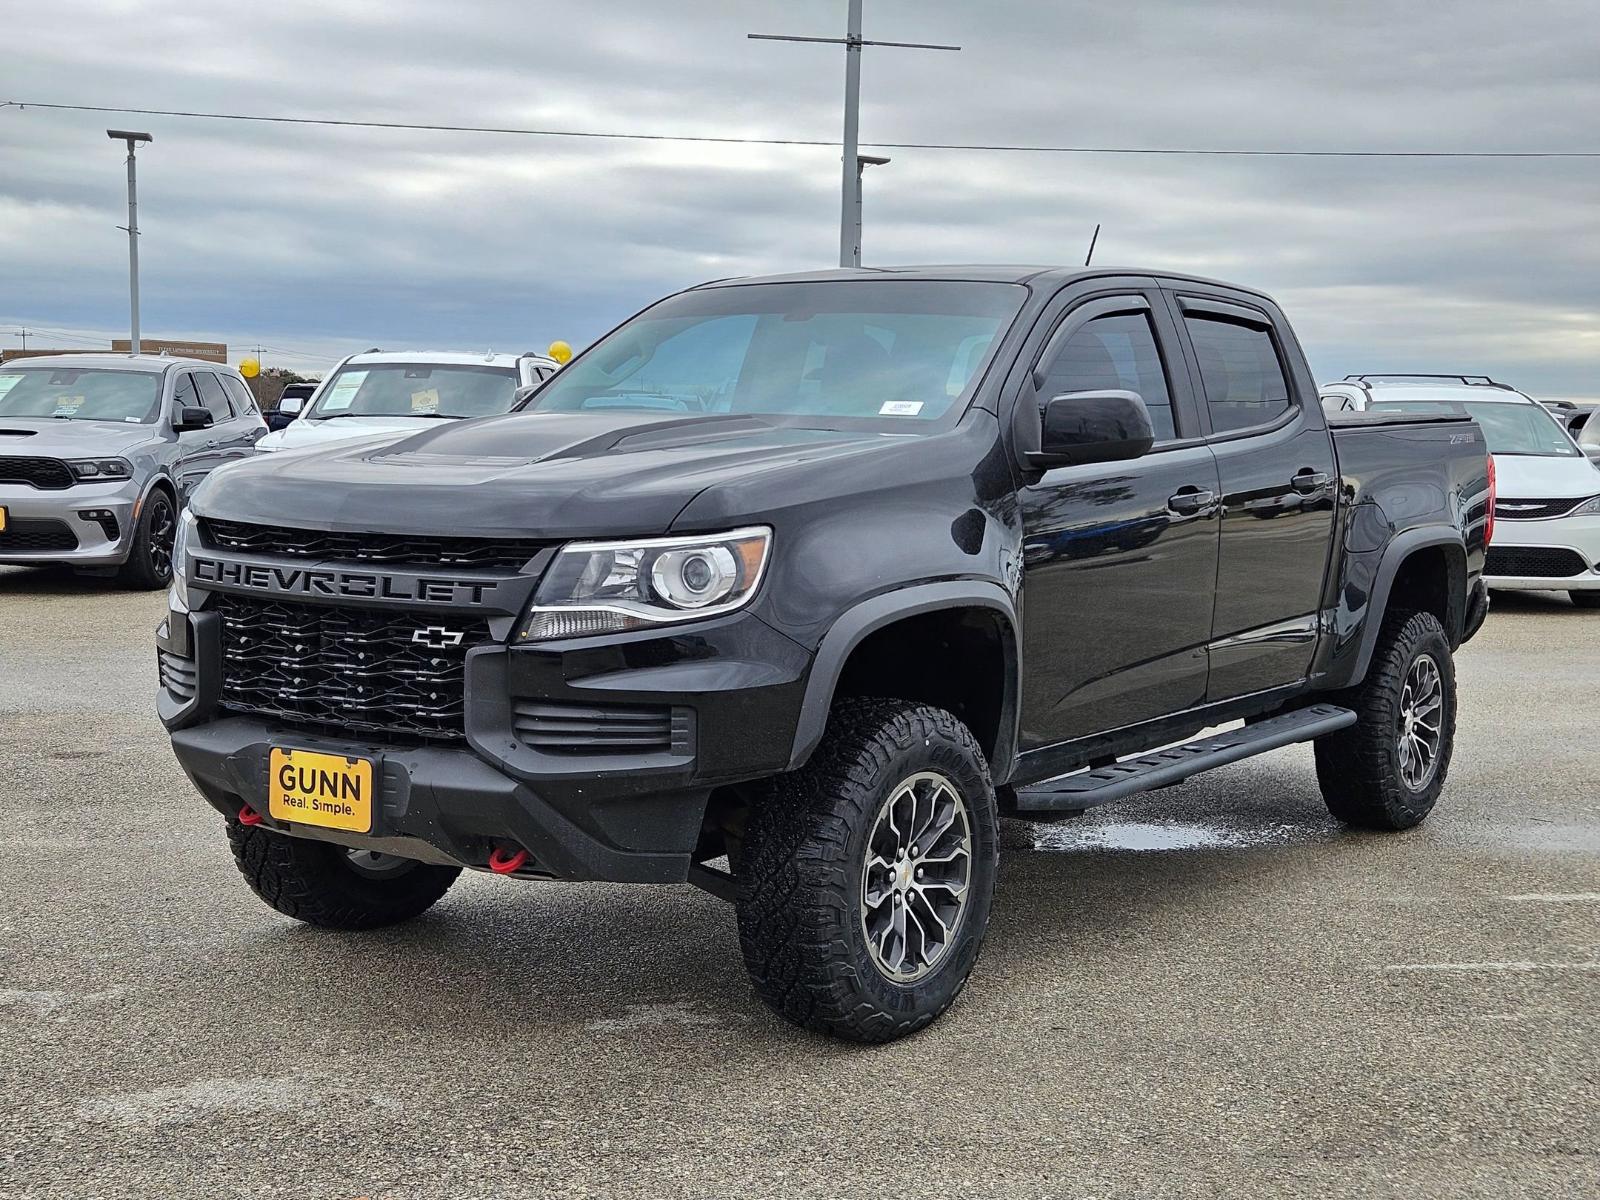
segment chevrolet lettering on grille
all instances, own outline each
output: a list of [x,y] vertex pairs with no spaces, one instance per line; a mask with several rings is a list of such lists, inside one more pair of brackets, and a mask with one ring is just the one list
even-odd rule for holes
[[462,580],[445,577],[407,576],[348,570],[227,562],[194,555],[190,577],[195,584],[245,589],[277,595],[383,600],[446,605],[481,604],[495,585],[491,582]]

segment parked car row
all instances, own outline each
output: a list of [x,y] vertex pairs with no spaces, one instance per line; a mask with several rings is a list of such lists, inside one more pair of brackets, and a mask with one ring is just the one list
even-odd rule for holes
[[[1322,403],[1335,421],[1350,413],[1454,414],[1471,416],[1484,432],[1497,475],[1496,532],[1484,570],[1489,588],[1507,590],[1565,590],[1577,607],[1600,608],[1600,470],[1556,414],[1516,389],[1483,376],[1358,375],[1321,388]],[[1600,443],[1600,419],[1590,414],[1579,436]],[[1591,444],[1593,454],[1600,455],[1600,444]]]

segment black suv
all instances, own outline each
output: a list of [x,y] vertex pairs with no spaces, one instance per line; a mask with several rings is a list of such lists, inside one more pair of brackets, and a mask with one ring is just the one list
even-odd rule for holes
[[197,494],[183,525],[173,609],[159,633],[160,711],[182,766],[226,822],[237,864],[264,900],[293,918],[343,929],[374,927],[422,913],[466,867],[527,879],[692,882],[736,902],[741,943],[759,996],[796,1023],[858,1040],[886,1040],[922,1027],[951,1004],[973,966],[989,918],[1001,814],[1050,820],[1291,742],[1313,741],[1326,803],[1345,822],[1393,830],[1421,822],[1444,786],[1456,714],[1452,652],[1484,619],[1481,573],[1491,524],[1492,480],[1481,432],[1467,417],[1365,417],[1330,431],[1295,336],[1270,298],[1241,288],[1162,274],[972,267],[825,273],[709,284],[662,300],[603,338],[533,395],[524,412],[443,426],[379,447],[363,444],[241,466]]

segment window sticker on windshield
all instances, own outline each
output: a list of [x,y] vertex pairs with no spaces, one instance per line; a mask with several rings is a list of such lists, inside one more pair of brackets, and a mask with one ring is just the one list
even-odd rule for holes
[[0,398],[2,398],[15,386],[23,380],[24,376],[20,374],[0,374]]
[[879,415],[892,416],[918,416],[925,405],[922,401],[900,401],[886,401],[881,406]]
[[344,411],[350,407],[357,393],[366,379],[368,371],[355,371],[339,375],[329,393],[319,406],[322,412]]
[[81,395],[73,396],[57,396],[56,401],[56,408],[52,416],[57,417],[72,417],[84,403],[85,396]]
[[432,388],[411,392],[411,411],[416,414],[428,414],[437,413],[439,408],[439,395],[437,389]]

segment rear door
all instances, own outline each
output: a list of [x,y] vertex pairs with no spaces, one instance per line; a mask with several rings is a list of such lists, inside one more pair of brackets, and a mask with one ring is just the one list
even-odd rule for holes
[[1211,637],[1208,701],[1224,700],[1298,682],[1308,675],[1317,640],[1319,613],[1333,536],[1334,503],[1338,481],[1334,450],[1313,380],[1280,312],[1259,296],[1176,286],[1168,293],[1171,312],[1184,331],[1184,346],[1207,433],[1220,475],[1223,504],[1214,619]]
[[217,375],[229,397],[241,431],[237,441],[238,457],[254,455],[256,442],[267,432],[267,426],[248,388],[241,378],[219,372]]
[[1120,388],[1140,393],[1150,411],[1158,440],[1150,453],[1133,461],[1063,467],[1020,475],[1018,492],[1024,529],[1022,749],[1035,749],[1165,715],[1198,704],[1205,697],[1219,526],[1215,497],[1220,488],[1214,460],[1199,430],[1192,391],[1175,329],[1153,280],[1086,280],[1066,288],[1040,322],[1047,331],[1015,372],[1015,420],[1037,423],[1043,404],[1058,394]]

